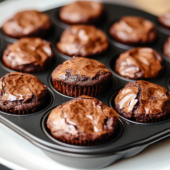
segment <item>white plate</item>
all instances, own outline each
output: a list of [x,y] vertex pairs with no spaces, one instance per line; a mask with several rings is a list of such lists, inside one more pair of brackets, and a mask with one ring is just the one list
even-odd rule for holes
[[[0,163],[5,165],[14,170],[24,170],[28,169],[33,170],[55,170],[53,169],[62,170],[74,169],[60,164],[52,160],[42,152],[42,150],[38,148],[25,139],[8,128],[0,123]],[[170,137],[168,139],[153,145],[144,150],[143,152],[134,157],[119,161],[103,169],[104,170],[114,170],[112,169],[120,170],[124,169],[129,170],[170,170]],[[11,0],[0,3],[0,25],[8,18],[13,15],[16,11],[25,9],[32,8],[40,10],[45,10],[56,7],[65,3],[69,2],[69,0]],[[122,3],[123,1],[117,0],[117,2]],[[127,5],[129,5],[128,1],[125,1]],[[113,2],[112,0],[109,2]]]

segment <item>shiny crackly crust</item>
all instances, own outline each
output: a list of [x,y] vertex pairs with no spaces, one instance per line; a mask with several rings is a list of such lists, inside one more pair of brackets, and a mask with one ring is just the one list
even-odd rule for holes
[[[30,100],[26,101],[22,100],[8,101],[7,100],[5,101],[2,100],[2,97],[5,91],[5,84],[4,82],[5,78],[11,76],[8,74],[4,76],[0,79],[0,109],[6,112],[16,114],[21,114],[30,113],[35,111],[42,107],[45,104],[47,95],[47,86],[44,85],[44,92],[45,92],[43,97],[39,98],[35,97],[37,96],[33,94],[32,98]],[[23,75],[26,74],[28,73],[23,73]]]
[[[135,79],[133,80],[142,79],[153,79],[158,77],[163,73],[164,69],[164,65],[162,56],[157,52],[154,50],[150,48],[142,47],[143,48],[136,47],[138,48],[134,48],[123,53],[116,59],[115,68],[114,68],[116,73],[123,77],[130,79]],[[145,62],[142,63],[142,62],[138,60],[138,57],[139,57],[141,57],[139,53],[139,50],[143,50],[143,49],[153,50],[153,55],[156,61],[157,61],[156,65],[151,59],[151,63],[149,60],[149,59],[144,58],[144,61],[148,61],[147,62],[150,64],[146,65]],[[131,75],[122,75],[121,72],[122,72],[126,69],[125,64],[126,62],[126,67],[127,65],[130,70],[130,68],[132,69],[135,67],[139,68],[139,70],[133,73],[133,77],[130,73],[132,71],[129,71],[129,74]],[[129,62],[132,60],[127,60],[133,57],[133,53],[134,53],[138,52],[138,56],[131,61],[135,62],[133,61],[137,62],[137,64],[133,64]],[[120,70],[121,66],[124,66],[125,68],[124,70]],[[153,71],[150,73],[149,71],[145,70],[146,68],[147,66],[147,69]],[[142,69],[143,65],[145,66],[145,69]],[[126,58],[125,56],[126,54]],[[127,71],[126,73],[128,73]],[[142,61],[142,58],[141,59]]]
[[[138,101],[133,107],[133,110],[126,112],[122,109],[121,109],[117,99],[118,95],[116,97],[114,101],[115,106],[115,110],[121,115],[128,119],[134,120],[138,122],[146,123],[157,122],[165,120],[170,118],[170,107],[168,107],[170,104],[170,96],[168,90],[165,94],[168,98],[166,102],[164,104],[163,109],[162,107],[163,111],[164,112],[160,112],[156,114],[147,113],[149,114],[142,113],[138,111],[141,104],[139,101],[142,97],[143,95],[141,91],[142,90],[141,86],[138,82],[131,82],[126,85],[122,90],[126,88],[132,88],[130,89],[137,88],[139,90],[135,99],[139,100]],[[153,100],[157,98],[152,97],[152,101]],[[140,82],[146,82],[141,80],[140,80]],[[155,105],[157,105],[156,102]],[[156,90],[155,88],[154,90]],[[149,99],[149,96],[148,97]],[[160,97],[161,99],[161,96]]]
[[[73,25],[65,30],[62,34],[60,38],[60,40],[56,45],[57,49],[62,53],[71,57],[75,56],[82,57],[89,57],[94,56],[92,57],[98,56],[104,53],[108,49],[109,45],[106,35],[100,30],[95,27],[91,25]],[[85,38],[86,40],[82,39]]]
[[[63,142],[75,145],[86,145],[84,146],[96,145],[101,144],[107,142],[114,137],[114,135],[118,128],[119,127],[118,118],[117,116],[112,116],[114,117],[108,117],[107,120],[104,125],[106,129],[109,129],[109,133],[104,134],[100,135],[90,134],[79,131],[78,127],[75,128],[78,130],[78,135],[69,134],[63,130],[57,131],[55,131],[55,128],[52,121],[51,121],[49,117],[47,121],[47,126],[54,138],[55,138]],[[81,96],[77,98],[75,98],[57,107],[62,108],[64,104],[65,105],[66,105],[72,101],[79,101],[79,99],[91,99],[93,100],[94,98],[87,96]],[[103,103],[98,100],[98,104],[99,106],[104,108],[105,107]],[[67,124],[66,120],[65,123]]]
[[[48,55],[47,59],[42,63],[40,64],[36,63],[36,62],[28,64],[23,64],[15,66],[14,67],[13,62],[15,62],[15,54],[13,57],[14,59],[12,60],[8,60],[8,58],[7,58],[12,51],[10,49],[10,45],[8,45],[6,49],[4,51],[2,58],[3,64],[10,69],[26,73],[36,73],[44,71],[50,67],[51,66],[54,59],[53,52],[51,48],[52,54],[50,55]],[[44,44],[50,42],[45,42],[44,40]],[[21,53],[24,53],[24,51],[21,51]]]
[[[59,18],[60,16],[60,18],[63,22],[71,25],[76,24],[92,24],[96,23],[95,24],[100,22],[101,21],[104,9],[104,6],[101,4],[100,4],[102,8],[100,9],[102,10],[98,11],[98,14],[94,16],[88,16],[88,12],[87,11],[87,16],[85,17],[80,17],[82,18],[78,20],[80,21],[71,21],[69,17],[64,17],[65,10],[68,10],[65,8],[67,8],[71,5],[75,5],[73,4],[75,3],[71,4],[65,6],[60,9]],[[79,15],[78,13],[77,15]]]
[[[6,31],[7,27],[6,29],[8,22],[14,21],[13,20],[13,16],[12,18],[8,20],[3,24],[2,29],[2,30],[7,36],[18,39],[24,37],[44,37],[50,32],[51,26],[51,22],[49,17],[48,22],[42,26],[39,26],[35,27],[33,31],[27,33],[23,33],[23,32],[18,30],[16,31],[11,32],[13,33],[8,33],[10,32]],[[16,15],[20,13],[21,13],[25,12],[23,11],[16,14]]]
[[65,79],[60,79],[59,77],[55,77],[55,73],[58,71],[59,71],[63,64],[59,64],[61,65],[58,65],[52,73],[52,81],[58,81],[69,84],[70,85],[87,86],[91,86],[101,84],[108,82],[110,82],[111,78],[111,72],[109,70],[104,72],[100,72],[96,73],[95,77],[91,78],[92,77],[83,76],[76,74],[78,75],[71,75],[72,70],[68,69],[65,74]]
[[[122,33],[120,38],[119,34],[119,30],[115,29],[115,24],[119,24],[120,26],[120,22],[124,20],[124,18],[133,18],[131,19],[135,18],[140,20],[144,22],[148,22],[148,21],[142,18],[138,17],[128,16],[126,16],[122,18],[117,22],[115,23],[110,27],[109,32],[113,39],[114,39],[119,42],[124,44],[136,46],[138,45],[149,44],[153,42],[156,38],[157,37],[156,32],[156,30],[153,24],[153,28],[148,31],[146,35],[141,36],[143,37],[140,37],[141,35],[138,37],[134,36],[137,38],[133,39],[132,40],[132,36],[128,37],[128,38],[126,37],[128,34],[124,32],[126,36],[121,36],[123,35]],[[145,39],[143,39],[144,36],[147,38]],[[135,30],[132,30],[132,34],[133,32]]]

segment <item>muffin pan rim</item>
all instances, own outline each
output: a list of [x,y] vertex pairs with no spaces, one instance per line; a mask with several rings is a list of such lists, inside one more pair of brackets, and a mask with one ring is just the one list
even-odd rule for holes
[[[69,148],[64,147],[61,145],[52,144],[48,142],[42,140],[33,135],[28,132],[27,132],[18,126],[16,125],[11,125],[14,123],[9,122],[9,120],[5,119],[7,118],[3,118],[0,114],[0,122],[4,123],[6,125],[24,137],[28,139],[28,140],[36,145],[37,142],[40,146],[44,146],[53,149],[53,151],[58,151],[58,150],[64,153],[65,152],[69,154],[77,154],[81,155],[86,154],[90,154],[91,156],[91,153],[87,152],[83,152],[88,150],[87,149],[87,148],[82,150],[78,150],[74,148]],[[125,145],[121,148],[113,149],[115,150],[110,150],[110,149],[105,152],[102,151],[98,152],[94,150],[92,151],[94,155],[96,155],[101,154],[99,155],[111,154],[119,152],[123,150],[128,150],[128,149],[136,147],[142,145],[150,143],[155,142],[155,140],[159,140],[159,134],[162,138],[164,138],[165,137],[164,135],[166,135],[170,136],[170,129],[166,129],[165,134],[164,132],[159,133],[156,134],[150,137],[148,141],[148,138],[144,139],[147,140],[147,143],[143,141],[141,142],[140,140],[135,142],[135,145],[133,142],[127,145]],[[101,146],[103,145],[98,145],[95,147]],[[164,137],[162,137],[162,133],[163,133],[163,136]],[[50,108],[48,111],[51,110]],[[7,122],[5,121],[7,120]],[[69,149],[69,151],[67,150]],[[106,144],[107,146],[107,143]],[[65,150],[62,150],[63,149]]]
[[159,23],[158,18],[156,21],[157,27],[160,32],[169,36],[170,36],[170,29],[169,29],[165,27],[161,24]]

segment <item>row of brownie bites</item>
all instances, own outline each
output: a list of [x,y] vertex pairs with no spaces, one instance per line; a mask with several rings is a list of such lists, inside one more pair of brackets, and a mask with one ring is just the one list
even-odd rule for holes
[[[94,26],[86,24],[94,24],[101,21],[104,10],[103,5],[97,2],[83,1],[78,1],[61,8],[59,16],[62,21],[69,24],[85,24],[83,25],[74,25],[65,30],[56,46],[60,52],[73,58],[57,66],[52,73],[51,77],[54,88],[63,94],[77,98],[71,100],[53,109],[47,120],[47,126],[54,137],[59,140],[68,143],[79,145],[94,145],[104,143],[112,139],[119,126],[117,112],[127,118],[135,120],[139,122],[156,122],[170,118],[170,105],[169,107],[170,97],[169,92],[163,87],[142,80],[129,83],[118,93],[115,99],[115,111],[93,97],[103,94],[109,87],[112,75],[109,69],[103,64],[95,60],[84,57],[95,56],[104,53],[108,48],[108,41],[105,34]],[[21,72],[13,72],[3,76],[0,80],[0,107],[3,111],[18,114],[22,114],[34,112],[41,109],[46,102],[48,92],[47,87],[40,82],[36,77],[27,73],[41,72],[47,69],[53,62],[54,57],[50,42],[40,39],[49,33],[51,25],[50,19],[46,14],[33,10],[18,13],[12,18],[3,24],[2,28],[3,32],[9,36],[16,38],[22,38],[13,44],[9,45],[4,52],[2,59],[4,65],[9,68]],[[147,79],[159,77],[164,67],[161,55],[151,48],[141,48],[132,49],[120,55],[113,67],[118,74],[129,79]],[[122,43],[132,45],[141,45],[151,43],[156,39],[156,32],[153,24],[149,21],[139,17],[127,16],[112,25],[109,31],[110,35],[116,40]],[[168,56],[169,40],[164,45],[167,57]]]
[[[115,110],[107,106],[97,99],[86,95],[82,95],[58,106],[52,110],[47,120],[47,126],[54,137],[59,140],[70,144],[81,145],[95,145],[104,143],[114,138],[119,128],[119,121],[118,113],[126,118],[134,120],[138,122],[157,122],[169,119],[170,117],[170,93],[164,87],[142,80],[128,83],[122,90],[121,89],[115,98],[114,102],[115,106]],[[35,76],[25,73],[13,72],[3,76],[0,80],[0,107],[3,111],[15,114],[19,114],[32,113],[41,109],[47,101],[47,96],[48,92],[47,87],[40,82]]]
[[[18,71],[30,73],[40,72],[46,70],[53,62],[53,52],[51,48],[51,43],[38,38],[21,38],[21,37],[38,36],[42,37],[49,31],[51,24],[50,18],[46,14],[32,10],[30,11],[25,11],[17,13],[14,17],[5,22],[2,29],[6,35],[21,39],[15,43],[8,46],[4,53],[2,58],[4,65],[11,69]],[[88,25],[73,25],[64,31],[56,45],[57,48],[60,52],[69,56],[87,57],[94,56],[101,54],[107,50],[109,45],[106,35],[94,26]],[[124,77],[131,79],[146,79],[157,78],[163,71],[164,66],[162,57],[155,51],[150,48],[135,48],[120,55],[116,61],[114,67],[115,72]],[[109,31],[112,37],[118,41],[126,44],[141,45],[147,44],[153,42],[156,37],[156,30],[153,24],[149,21],[139,17],[127,16],[120,19],[120,21],[115,22],[111,27]],[[102,4],[95,2],[78,1],[61,8],[59,15],[62,21],[73,24],[88,24],[91,22],[95,23],[98,19],[96,18],[101,18],[104,8]],[[170,38],[164,43],[164,53],[170,57],[170,50],[169,46],[170,42]],[[44,34],[40,33],[44,31]],[[69,22],[68,19],[72,20]]]

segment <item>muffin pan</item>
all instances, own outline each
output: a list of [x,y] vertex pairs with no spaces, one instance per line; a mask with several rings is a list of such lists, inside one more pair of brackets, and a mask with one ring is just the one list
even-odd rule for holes
[[[45,72],[35,74],[44,84],[48,86],[49,96],[49,102],[45,108],[37,112],[23,115],[16,115],[0,111],[0,122],[1,122],[21,135],[37,146],[42,149],[43,152],[53,159],[61,163],[71,167],[82,168],[101,168],[109,165],[117,160],[130,157],[135,155],[142,151],[143,149],[152,144],[170,136],[170,120],[168,120],[156,123],[139,123],[125,119],[121,115],[119,120],[120,128],[116,136],[113,136],[113,140],[104,144],[96,146],[77,146],[63,143],[58,141],[51,136],[46,126],[46,119],[52,109],[65,102],[70,100],[70,97],[61,94],[52,87],[51,80],[51,74],[55,67],[70,57],[64,55],[57,51],[56,47],[56,43],[64,29],[68,27],[69,25],[63,23],[59,19],[58,14],[60,7],[45,12],[51,17],[53,25],[52,31],[45,39],[51,42],[54,50],[55,61],[51,67]],[[123,16],[129,15],[140,16],[151,21],[155,24],[157,30],[158,36],[156,41],[148,46],[156,50],[163,56],[165,65],[165,70],[161,77],[150,81],[165,87],[170,91],[170,77],[169,73],[170,69],[170,64],[163,54],[162,47],[167,38],[170,33],[170,31],[162,33],[160,30],[160,26],[157,21],[157,17],[139,10],[127,7],[111,4],[104,4],[105,8],[105,14],[106,20],[101,24],[97,25],[97,27],[103,30],[108,37],[109,43],[110,45],[108,50],[103,55],[94,57],[93,58],[103,63],[111,70],[113,75],[111,88],[103,96],[97,96],[97,98],[107,105],[114,107],[113,103],[115,96],[120,88],[122,88],[130,81],[135,81],[133,80],[127,79],[117,75],[114,71],[114,63],[119,54],[133,47],[122,44],[117,42],[112,39],[108,32],[110,25]],[[0,30],[0,52],[1,56],[0,65],[0,77],[12,71],[4,66],[2,62],[2,53],[8,44],[16,41],[16,39],[11,38],[3,34],[2,30]]]

